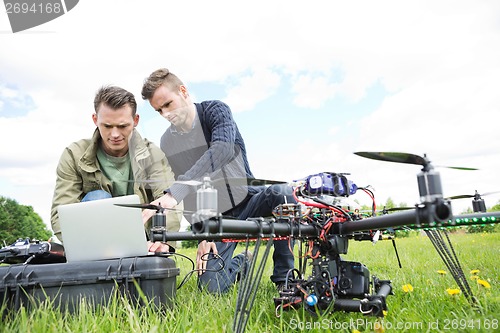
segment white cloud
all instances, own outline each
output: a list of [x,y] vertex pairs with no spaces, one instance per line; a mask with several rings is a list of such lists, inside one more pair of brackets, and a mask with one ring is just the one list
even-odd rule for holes
[[280,75],[268,69],[258,69],[253,71],[251,75],[240,77],[238,80],[238,85],[227,88],[227,97],[223,100],[229,105],[230,105],[233,112],[239,112],[251,110],[261,101],[275,94],[280,84]]
[[324,105],[327,100],[333,98],[338,91],[338,85],[335,83],[329,83],[328,78],[321,76],[314,76],[314,77],[302,75],[295,80],[292,90],[296,95],[294,102],[297,106],[305,108],[317,109]]
[[5,99],[17,100],[19,96],[18,92],[13,89],[8,88],[2,85],[0,85],[0,98]]

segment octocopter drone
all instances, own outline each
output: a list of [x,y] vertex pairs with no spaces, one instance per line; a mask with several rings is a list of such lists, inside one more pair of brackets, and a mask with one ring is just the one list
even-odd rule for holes
[[[236,308],[233,330],[238,332],[244,330],[273,240],[280,236],[300,242],[298,267],[288,273],[286,284],[274,300],[277,316],[280,311],[303,307],[312,314],[322,314],[335,311],[357,312],[372,316],[383,316],[383,311],[387,309],[386,298],[392,291],[391,281],[379,279],[371,274],[363,263],[343,260],[341,256],[348,253],[349,240],[363,240],[378,241],[385,232],[403,229],[421,229],[425,231],[465,296],[473,303],[474,298],[446,231],[450,227],[498,223],[500,213],[486,213],[484,202],[478,193],[473,196],[474,213],[453,217],[450,202],[451,198],[444,197],[439,173],[433,167],[428,158],[406,153],[382,152],[356,152],[359,156],[377,160],[420,165],[422,169],[417,175],[420,202],[409,209],[389,214],[376,216],[374,195],[369,187],[360,187],[348,178],[348,174],[326,172],[312,175],[291,184],[296,202],[279,205],[273,212],[273,217],[242,220],[226,219],[217,210],[217,192],[213,187],[209,178],[191,184],[199,186],[197,193],[197,210],[192,214],[191,231],[185,232],[167,233],[163,207],[151,205],[134,206],[156,210],[150,233],[150,239],[156,241],[191,240],[248,240],[256,240],[253,259],[245,279],[241,281]],[[342,207],[341,201],[359,191],[365,192],[373,201],[373,212],[367,217]],[[265,239],[267,243],[259,264],[256,259],[261,245]],[[311,266],[310,274],[306,274],[307,263]],[[452,167],[463,170],[476,170],[471,168]]]

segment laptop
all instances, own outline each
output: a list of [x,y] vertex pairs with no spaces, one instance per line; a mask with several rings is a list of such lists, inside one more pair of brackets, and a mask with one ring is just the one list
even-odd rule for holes
[[141,204],[138,195],[128,195],[119,197],[62,205],[58,207],[59,218],[66,258],[67,262],[87,261],[140,256],[148,255],[147,241],[142,219],[141,208],[121,207],[114,204]]

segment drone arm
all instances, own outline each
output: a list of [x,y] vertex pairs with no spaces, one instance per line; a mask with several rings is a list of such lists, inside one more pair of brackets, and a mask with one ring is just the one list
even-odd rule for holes
[[436,223],[441,223],[452,219],[451,208],[447,202],[439,200],[435,202],[417,206],[414,210],[412,210],[363,219],[358,221],[339,224],[338,234],[347,234],[358,231],[363,231],[410,225],[419,225],[432,227]]
[[250,237],[248,234],[239,233],[207,234],[206,233],[200,234],[195,234],[189,230],[184,232],[179,232],[165,233],[163,234],[157,233],[153,235],[155,241],[165,241],[192,240],[196,240],[200,241],[205,240],[216,241],[220,241],[228,239],[235,240],[244,240]]
[[477,213],[457,215],[454,219],[452,223],[456,226],[461,226],[478,225],[498,223],[500,222],[500,212],[487,212],[483,213]]
[[275,222],[274,219],[261,221],[249,220],[239,220],[225,219],[218,217],[206,219],[192,223],[192,229],[194,233],[203,234],[232,233],[252,235],[271,234],[279,236],[301,235],[310,236],[316,236],[319,234],[319,230],[313,225],[303,225],[287,223]]
[[[208,217],[198,216],[199,219],[192,224],[192,232],[167,233],[162,239],[168,240],[191,239],[210,239],[215,240],[231,238],[238,239],[244,239],[249,236],[271,235],[280,236],[286,236],[297,235],[315,237],[320,235],[321,229],[314,225],[284,222],[277,222],[273,219],[259,221],[255,220],[242,220],[224,219],[221,217]],[[388,228],[392,227],[416,225],[432,227],[434,222],[441,223],[447,222],[452,219],[451,210],[447,202],[441,201],[434,203],[417,206],[414,210],[406,211],[354,221],[333,224],[330,233],[337,234],[349,234],[354,232]]]
[[[430,227],[449,226],[461,226],[497,223],[500,219],[500,212],[466,214],[453,217],[449,206],[446,201],[437,203],[421,205],[412,210],[399,212],[381,216],[367,218],[360,220],[333,224],[330,233],[337,234],[348,234],[353,232],[404,226]],[[277,222],[273,220],[265,220],[261,221],[225,219],[218,217],[199,220],[193,224],[193,231],[155,234],[154,241],[191,240],[198,240],[209,239],[213,240],[232,239],[244,239],[251,235],[258,236],[262,234],[281,236],[300,235],[314,237],[318,237],[321,230],[316,226],[309,224],[296,224]]]

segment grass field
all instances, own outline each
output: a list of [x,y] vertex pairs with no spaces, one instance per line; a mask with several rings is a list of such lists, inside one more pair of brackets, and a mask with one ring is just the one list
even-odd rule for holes
[[[277,318],[272,299],[278,294],[269,279],[273,266],[269,259],[246,329],[247,332],[296,332],[300,331],[321,332],[327,330],[349,332],[500,332],[500,273],[499,269],[500,233],[484,234],[452,233],[451,238],[466,275],[473,270],[480,270],[474,275],[487,282],[486,287],[472,279],[468,280],[478,301],[477,306],[471,306],[463,295],[450,295],[446,290],[458,288],[451,275],[437,273],[441,270],[447,271],[446,267],[426,236],[419,235],[395,240],[403,268],[399,268],[391,241],[380,241],[376,243],[350,241],[349,252],[344,259],[363,263],[370,269],[370,273],[381,279],[388,279],[392,281],[394,295],[388,296],[387,301],[389,310],[384,318],[365,317],[361,314],[337,312],[321,317],[314,317],[302,310],[284,312]],[[237,288],[222,297],[198,292],[194,275],[177,293],[174,308],[163,314],[153,307],[138,307],[122,298],[115,298],[110,306],[92,311],[88,305],[82,303],[79,315],[65,314],[53,309],[50,303],[41,304],[38,308],[28,311],[23,308],[0,321],[0,332],[161,332],[231,332],[237,293]],[[177,284],[190,271],[191,263],[186,259],[177,256],[176,262],[181,271]],[[194,258],[195,249],[179,249],[180,253]],[[405,287],[412,286],[412,291],[404,292]]]

